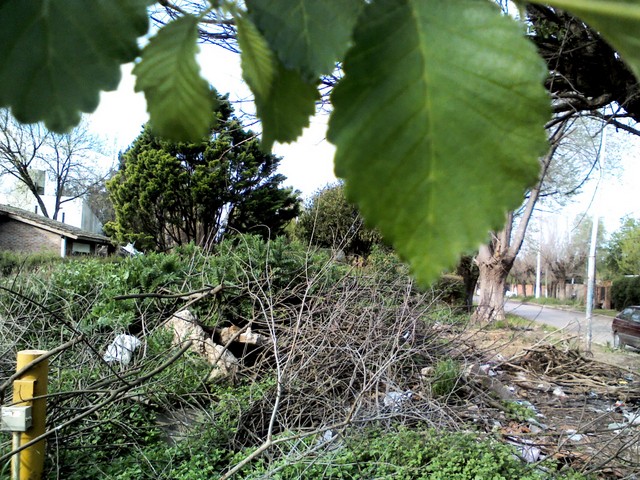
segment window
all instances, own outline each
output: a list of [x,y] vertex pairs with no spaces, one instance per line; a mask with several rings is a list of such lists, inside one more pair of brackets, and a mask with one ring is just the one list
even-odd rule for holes
[[631,308],[626,308],[619,314],[619,318],[625,319],[626,320],[630,320],[635,310]]
[[90,244],[74,241],[72,245],[72,253],[75,254],[90,254],[91,252],[91,248]]

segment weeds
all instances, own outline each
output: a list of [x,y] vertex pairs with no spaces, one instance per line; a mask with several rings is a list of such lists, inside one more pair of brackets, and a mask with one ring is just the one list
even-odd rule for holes
[[[16,277],[0,291],[1,379],[10,376],[16,351],[23,348],[50,348],[71,340],[76,342],[51,360],[47,472],[48,478],[184,479],[225,478],[365,478],[545,478],[533,467],[523,468],[511,448],[479,433],[461,433],[461,418],[452,407],[471,391],[463,375],[469,353],[460,348],[459,333],[466,325],[468,316],[443,300],[442,291],[417,289],[396,257],[376,250],[368,264],[356,267],[332,262],[327,254],[281,239],[268,243],[256,237],[242,236],[221,243],[212,256],[190,246],[166,255],[153,254],[116,261],[86,259],[49,265],[34,275]],[[189,305],[205,330],[214,337],[222,326],[251,327],[269,340],[261,346],[229,345],[241,365],[236,376],[213,384],[205,382],[211,367],[197,356],[172,344],[172,335],[162,328],[166,319],[185,305],[187,294],[222,283],[222,292]],[[130,365],[106,364],[101,355],[116,334],[125,332],[138,336],[143,342]],[[455,288],[455,279],[446,279],[448,296]],[[0,450],[5,458],[10,446],[4,442]]]

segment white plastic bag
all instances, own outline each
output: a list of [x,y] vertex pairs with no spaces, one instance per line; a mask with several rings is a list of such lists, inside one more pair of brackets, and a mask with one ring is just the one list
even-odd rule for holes
[[107,362],[118,362],[123,365],[127,365],[131,362],[135,349],[141,345],[140,340],[134,336],[125,334],[119,334],[109,346],[103,358]]

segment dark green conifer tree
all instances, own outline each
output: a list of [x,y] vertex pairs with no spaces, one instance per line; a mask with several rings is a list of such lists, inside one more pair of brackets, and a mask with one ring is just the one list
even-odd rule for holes
[[261,151],[259,141],[254,133],[243,128],[226,97],[219,97],[220,107],[216,113],[217,121],[208,138],[196,143],[173,143],[155,136],[149,124],[121,157],[119,171],[107,184],[115,211],[115,220],[104,227],[107,232],[121,242],[136,242],[137,248],[163,250],[190,242],[206,247],[216,243],[224,236],[234,232],[249,232],[273,237],[281,233],[287,224],[299,214],[299,192],[281,186],[286,179],[283,175],[275,173],[281,158]]

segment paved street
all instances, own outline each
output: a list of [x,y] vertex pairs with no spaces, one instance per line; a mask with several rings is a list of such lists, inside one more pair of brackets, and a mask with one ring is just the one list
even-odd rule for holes
[[[561,310],[547,306],[531,304],[523,304],[516,301],[507,301],[505,305],[505,313],[512,313],[537,322],[547,324],[557,328],[562,329],[568,333],[580,335],[581,339],[586,342],[587,325],[584,312]],[[613,318],[599,315],[594,315],[592,325],[592,342],[605,345],[604,344],[612,342],[611,323]]]

